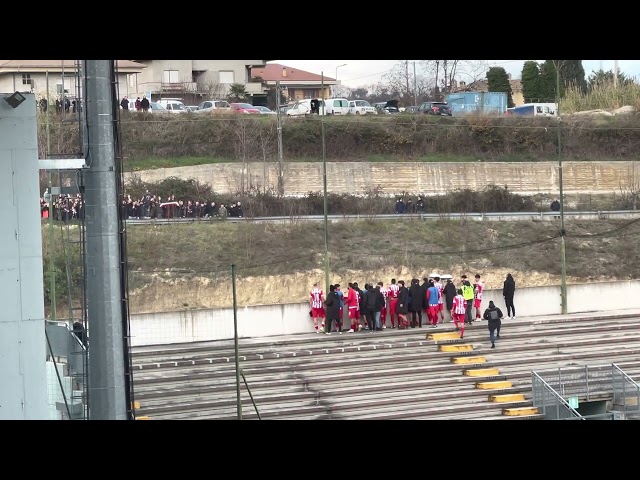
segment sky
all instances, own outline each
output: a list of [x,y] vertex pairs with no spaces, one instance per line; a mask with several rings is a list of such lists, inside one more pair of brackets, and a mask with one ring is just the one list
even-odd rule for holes
[[[382,76],[403,60],[275,60],[269,63],[276,63],[318,74],[322,73],[331,78],[336,78],[336,67],[337,69],[337,78],[341,84],[351,88],[362,87],[378,83]],[[515,79],[520,78],[523,65],[526,60],[485,60],[491,66],[502,66]],[[627,77],[640,77],[640,60],[618,60],[619,71],[624,73]],[[593,71],[601,68],[606,71],[614,69],[614,60],[583,60],[583,66],[587,76]]]

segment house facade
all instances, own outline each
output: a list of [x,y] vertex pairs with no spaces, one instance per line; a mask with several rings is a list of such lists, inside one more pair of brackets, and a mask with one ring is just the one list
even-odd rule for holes
[[[78,60],[0,60],[0,92],[18,92],[34,93],[37,98],[48,96],[53,99],[64,94],[70,98],[78,96],[79,90],[77,71]],[[132,96],[136,93],[129,90],[129,76],[138,74],[143,71],[145,65],[126,60],[117,60],[117,72],[118,88],[120,97],[125,95]]]
[[199,100],[218,99],[225,99],[229,95],[230,85],[235,84],[244,85],[246,93],[251,97],[260,96],[265,96],[266,92],[261,82],[252,81],[252,69],[266,64],[267,60],[133,60],[145,67],[142,71],[128,78],[129,88],[136,92],[135,97],[150,93],[153,100],[172,97],[183,98],[189,103],[193,103]]
[[[279,64],[273,63],[260,67],[252,68],[251,75],[255,80],[261,79],[263,84],[268,88],[275,87],[278,81],[283,91],[283,95],[291,102],[299,100],[315,98],[331,98],[331,88],[337,84],[336,80],[332,78],[301,70]],[[324,84],[324,93],[322,88]]]

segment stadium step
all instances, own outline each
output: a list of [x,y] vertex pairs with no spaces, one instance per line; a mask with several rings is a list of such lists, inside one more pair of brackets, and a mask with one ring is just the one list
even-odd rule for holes
[[439,345],[439,346],[438,350],[442,352],[462,352],[473,351],[473,345],[469,344],[450,344],[448,345]]
[[446,340],[459,340],[461,335],[457,332],[453,331],[454,332],[447,332],[435,333],[427,334],[426,339],[427,337],[427,340],[439,341]]
[[500,375],[500,370],[497,368],[480,368],[476,369],[467,369],[463,370],[463,375],[467,376],[476,377],[495,377]]
[[463,356],[459,357],[452,357],[451,362],[455,364],[483,364],[487,362],[486,357],[482,356]]
[[511,388],[513,385],[511,381],[488,381],[486,382],[480,382],[476,383],[476,388],[480,389],[491,390],[499,390],[509,388]]
[[500,403],[524,401],[526,400],[524,394],[500,394],[496,395],[489,395],[489,402]]
[[502,410],[503,415],[508,416],[526,416],[535,415],[539,413],[538,407],[529,406],[527,407],[518,407],[506,408]]

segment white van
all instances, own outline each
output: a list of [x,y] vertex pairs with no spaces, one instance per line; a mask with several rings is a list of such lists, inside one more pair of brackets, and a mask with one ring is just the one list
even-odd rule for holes
[[302,116],[307,115],[312,113],[311,102],[315,100],[319,103],[319,114],[322,115],[323,113],[323,109],[322,100],[319,99],[303,99],[295,102],[290,108],[286,110],[286,116]]
[[349,101],[344,98],[330,98],[325,100],[326,111],[326,115],[349,115]]
[[176,114],[181,113],[185,113],[189,112],[189,111],[184,103],[178,99],[162,99],[155,102],[165,108],[167,112]]

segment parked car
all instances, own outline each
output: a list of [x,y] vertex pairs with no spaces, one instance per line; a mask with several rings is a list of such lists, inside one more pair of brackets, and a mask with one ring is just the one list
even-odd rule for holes
[[267,107],[265,106],[256,106],[257,109],[261,111],[259,112],[264,115],[277,115],[277,112],[273,111]]
[[330,98],[325,100],[326,115],[349,115],[349,101],[344,98]]
[[181,101],[177,99],[161,99],[156,102],[167,110],[168,112],[177,114],[182,113],[187,113],[188,111],[186,105]]
[[167,109],[161,105],[156,102],[151,102],[150,105],[150,112],[153,113],[168,113]]
[[350,100],[349,103],[349,114],[362,115],[370,114],[371,115],[377,115],[377,109],[371,106],[369,102],[365,100]]
[[446,102],[423,102],[418,108],[417,113],[424,114],[436,115],[447,116],[452,116],[452,112],[450,108]]
[[231,111],[238,113],[249,114],[261,114],[260,110],[252,105],[247,103],[230,103]]
[[288,106],[286,109],[286,115],[291,117],[296,116],[303,116],[309,114],[315,114],[314,108],[318,109],[318,114],[326,113],[323,107],[323,101],[319,99],[305,99],[297,101],[292,105]]
[[198,106],[186,106],[187,110],[190,112],[195,112],[197,110]]
[[201,103],[197,108],[196,113],[200,113],[209,112],[217,110],[226,111],[231,111],[231,106],[227,101],[221,100],[209,100]]
[[373,105],[378,111],[378,113],[385,114],[399,114],[400,112],[398,105],[398,100],[391,100],[384,102],[378,102]]
[[418,113],[419,106],[409,106],[404,109],[405,114],[406,113],[410,113],[411,114]]

